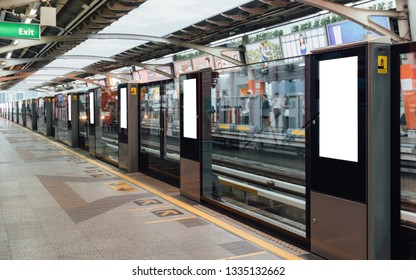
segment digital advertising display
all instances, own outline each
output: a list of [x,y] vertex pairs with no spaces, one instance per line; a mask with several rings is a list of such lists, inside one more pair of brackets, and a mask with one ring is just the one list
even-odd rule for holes
[[95,103],[94,102],[94,93],[92,92],[91,91],[89,95],[89,99],[90,107],[89,105],[90,113],[90,117],[89,115],[90,123],[90,124],[94,124],[95,123],[94,112]]
[[120,128],[128,129],[127,128],[127,88],[120,88]]
[[320,111],[319,116],[319,156],[326,158],[335,159],[354,162],[358,162],[358,56],[349,57],[319,61],[319,107]]
[[319,27],[312,29],[306,30],[299,32],[295,32],[287,35],[281,36],[281,42],[284,58],[309,54],[312,50],[328,46],[327,37],[326,31],[324,27]]
[[270,39],[264,40],[260,42],[255,43],[246,45],[246,53],[247,63],[251,64],[252,63],[263,62],[278,59],[283,57],[279,38]]
[[178,61],[174,62],[174,66],[175,76],[178,77],[179,77],[180,74],[187,73],[193,71],[192,63],[190,59],[186,60]]
[[189,80],[184,80],[183,85],[183,113],[184,121],[183,119],[184,133],[184,137],[192,139],[197,139],[197,90],[196,85],[197,87],[196,79],[187,79]]
[[[68,120],[71,121],[72,117],[72,96],[70,95],[68,95]],[[42,98],[41,100],[43,101]]]
[[[378,37],[378,34],[368,30],[361,26],[351,21],[347,20],[348,21],[344,21],[335,23],[327,25],[328,33],[329,44],[334,45],[345,44],[364,40],[364,36],[370,33]],[[370,16],[371,20],[387,29],[390,29],[389,17],[377,16]]]

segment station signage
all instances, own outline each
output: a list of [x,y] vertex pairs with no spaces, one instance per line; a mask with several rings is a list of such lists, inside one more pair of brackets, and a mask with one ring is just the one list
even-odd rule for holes
[[40,38],[40,25],[36,24],[26,24],[18,23],[4,22],[0,22],[0,37],[5,37],[13,39],[35,39],[39,40]]

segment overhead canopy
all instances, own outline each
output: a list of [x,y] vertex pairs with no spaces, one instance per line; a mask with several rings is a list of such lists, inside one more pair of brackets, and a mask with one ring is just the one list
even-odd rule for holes
[[[254,0],[195,23],[187,27],[168,34],[163,38],[180,40],[186,42],[201,45],[206,45],[212,42],[227,38],[233,35],[241,34],[284,23],[317,13],[319,9],[296,1],[286,0]],[[100,31],[132,10],[140,7],[147,0],[49,0],[49,4],[57,9],[57,27],[42,27],[42,36],[56,36],[86,34],[94,34]],[[0,89],[8,89],[13,86],[31,73],[43,67],[52,59],[60,56],[85,40],[84,39],[61,42],[54,42],[12,51],[11,58],[48,58],[44,60],[7,67],[3,70],[14,70],[25,69],[24,73],[14,72],[2,78]],[[133,65],[187,49],[183,45],[155,42],[147,42],[111,57],[117,61],[131,61]],[[3,10],[1,14],[0,21],[21,22],[28,17],[31,9],[38,9],[42,4],[38,1],[22,1],[1,1],[0,6]],[[84,78],[97,72],[104,73],[125,66],[108,60],[103,60],[90,65],[85,70],[76,72],[77,77]],[[0,39],[0,47],[13,44],[15,40]],[[352,1],[346,0],[335,0],[331,2],[344,4]],[[8,53],[0,53],[0,60],[5,59]],[[33,22],[39,21],[39,12],[32,21]],[[70,82],[60,79],[56,83]],[[12,2],[16,5],[10,6]]]

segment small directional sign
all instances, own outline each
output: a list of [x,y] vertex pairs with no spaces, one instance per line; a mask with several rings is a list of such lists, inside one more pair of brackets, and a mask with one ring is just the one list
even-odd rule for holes
[[175,209],[164,209],[162,210],[152,211],[152,213],[159,217],[165,217],[169,216],[182,215],[183,213]]
[[108,184],[114,190],[121,192],[138,192],[138,190],[131,186],[121,181],[117,182],[113,182]]
[[37,24],[26,24],[10,22],[0,22],[0,37],[24,39],[40,39],[40,26]]
[[146,206],[156,204],[162,204],[162,202],[158,200],[154,199],[150,199],[146,200],[141,200],[135,201],[133,202],[140,206]]

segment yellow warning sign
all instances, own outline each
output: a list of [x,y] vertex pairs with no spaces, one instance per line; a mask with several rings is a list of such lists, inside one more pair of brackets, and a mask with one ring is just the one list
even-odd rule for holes
[[387,74],[388,72],[387,68],[388,64],[388,60],[387,56],[378,56],[378,64],[377,68],[378,70],[378,74]]
[[72,97],[75,102],[77,99],[77,97],[78,96],[74,95]]
[[136,95],[137,94],[137,90],[136,87],[131,87],[131,91],[130,89],[131,95]]

